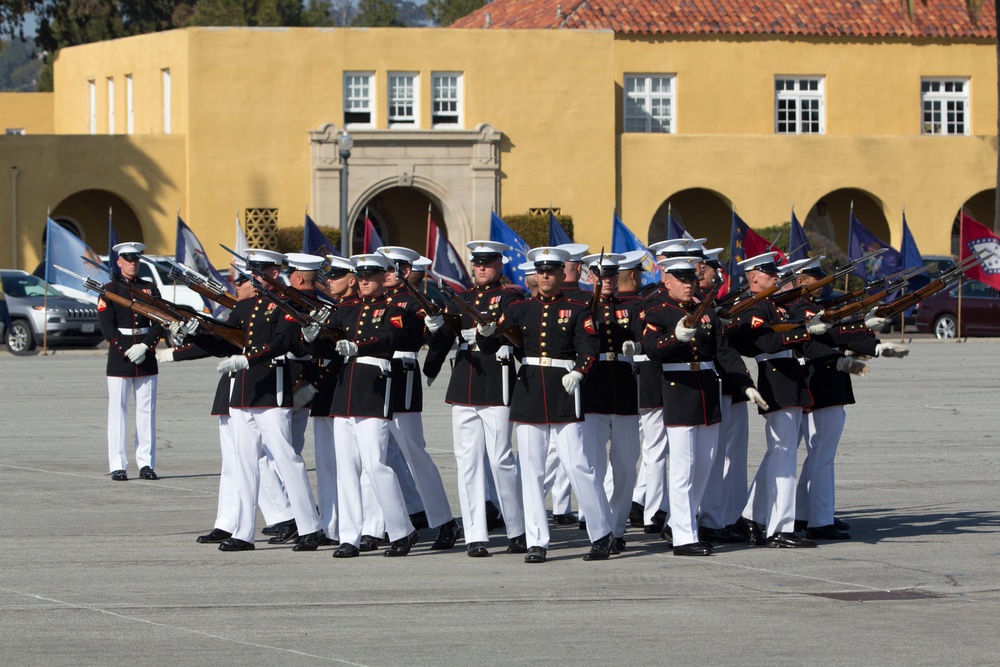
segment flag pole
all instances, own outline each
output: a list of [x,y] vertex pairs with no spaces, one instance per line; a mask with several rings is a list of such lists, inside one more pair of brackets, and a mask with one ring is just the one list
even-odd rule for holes
[[[900,342],[905,344],[905,329],[906,325],[905,318],[905,310],[899,314],[900,320]],[[905,227],[905,201],[902,205],[902,214],[904,225]],[[901,251],[902,249],[902,240],[901,242]],[[905,263],[905,258],[903,258],[903,262]]]
[[[959,279],[958,285],[957,308],[956,342],[961,342],[962,308],[962,296],[965,273],[963,271]],[[960,242],[959,245],[959,259],[961,259],[962,250],[964,246],[963,240],[964,218],[964,208],[960,208],[959,221]]]
[[47,326],[48,320],[47,311],[48,293],[49,289],[48,274],[50,263],[50,252],[52,241],[48,226],[51,219],[51,207],[47,208],[47,214],[46,253],[45,289],[43,301],[43,348],[41,354],[43,356],[47,356]]
[[[853,222],[853,198],[850,203],[849,216],[849,228],[848,251],[848,257],[850,254],[850,232]],[[845,280],[844,286],[844,290],[845,294],[849,291],[848,287],[849,281],[849,274],[845,274],[844,280]]]

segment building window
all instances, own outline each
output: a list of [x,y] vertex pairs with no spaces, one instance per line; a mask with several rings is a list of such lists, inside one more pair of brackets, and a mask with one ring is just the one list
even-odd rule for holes
[[246,222],[246,231],[247,241],[250,247],[264,249],[275,250],[279,247],[278,232],[278,208],[247,208],[244,213],[244,218]]
[[922,134],[949,135],[970,135],[969,111],[970,91],[969,79],[922,78],[921,82]]
[[130,74],[125,76],[126,86],[126,100],[127,122],[127,134],[133,134],[134,130],[134,109],[133,82],[132,75]]
[[108,134],[115,134],[115,96],[114,77],[108,77],[107,82],[108,119]]
[[672,133],[676,132],[675,111],[675,75],[626,74],[624,78],[624,105],[625,111],[624,132],[655,133]]
[[461,116],[462,73],[453,73],[440,72],[432,74],[432,127],[460,127],[462,123]]
[[169,68],[162,69],[162,100],[163,106],[162,110],[163,122],[163,134],[171,134],[171,76]]
[[388,120],[389,126],[414,126],[418,124],[417,110],[419,106],[417,100],[417,92],[419,88],[419,82],[418,75],[414,73],[388,73]]
[[775,132],[781,134],[825,134],[824,117],[824,77],[775,77]]
[[26,133],[24,128],[6,128],[5,134],[8,135],[24,136]]
[[89,110],[88,127],[88,131],[91,135],[96,134],[96,81],[93,79],[88,79],[88,86]]
[[374,125],[373,108],[373,85],[374,73],[349,72],[344,74],[344,126],[370,126]]

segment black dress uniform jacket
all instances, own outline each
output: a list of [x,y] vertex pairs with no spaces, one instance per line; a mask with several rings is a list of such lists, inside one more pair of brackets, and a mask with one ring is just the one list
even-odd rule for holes
[[228,323],[242,328],[247,336],[243,353],[249,361],[248,368],[237,371],[230,403],[231,408],[258,408],[291,407],[293,398],[293,377],[287,366],[287,353],[299,355],[304,353],[301,343],[301,328],[293,318],[282,311],[271,301],[263,296],[239,301],[229,315]]
[[[639,386],[639,409],[654,409],[663,407],[662,381],[661,374],[661,363],[649,360],[647,361],[639,361],[635,363]],[[637,299],[642,303],[645,309],[649,309],[662,302],[666,295],[666,289],[660,284],[642,291]]]
[[[396,351],[417,353],[425,343],[426,332],[424,326],[425,310],[417,300],[402,287],[396,287],[386,291],[387,302],[392,306],[400,309],[404,313],[402,334],[395,347]],[[422,385],[419,365],[417,359],[392,358],[393,383],[391,388],[392,396],[393,412],[422,412]],[[411,384],[410,406],[406,407],[407,379]]]
[[[688,426],[709,425],[721,422],[721,373],[734,377],[734,384],[752,386],[749,373],[739,354],[730,347],[728,338],[723,334],[718,316],[710,309],[697,324],[695,338],[687,343],[676,340],[675,330],[676,324],[698,306],[694,302],[682,303],[667,296],[658,304],[646,309],[644,345],[647,355],[660,366],[661,389],[664,395],[664,422],[666,426]],[[663,371],[662,364],[689,363],[688,369]],[[712,361],[717,370],[698,368],[697,364]]]
[[[330,417],[334,391],[337,383],[337,379],[344,364],[344,358],[331,349],[327,351],[325,358],[314,355],[315,365],[307,369],[307,374],[303,377],[303,381],[310,382],[317,390],[310,407],[310,415],[314,417]],[[336,304],[336,308],[347,307],[358,303],[359,299],[355,294],[340,301]]]
[[[358,357],[374,357],[389,361],[402,336],[404,324],[404,313],[401,309],[391,306],[383,295],[376,297],[364,297],[353,303],[340,306],[331,316],[329,324],[344,331],[347,338],[358,345]],[[379,367],[358,361],[356,357],[345,359],[337,377],[329,415],[335,417],[355,417],[392,418],[391,403],[387,415],[385,408],[386,388],[388,375],[382,372]],[[313,355],[329,359],[335,353],[335,343],[322,336],[313,341],[311,349]],[[393,376],[392,385],[398,380]]]
[[[516,350],[503,361],[498,360],[496,352],[489,354],[483,352],[476,346],[470,347],[462,340],[454,360],[454,365],[445,399],[450,404],[473,406],[497,406],[505,404],[503,394],[503,374],[507,375],[508,391],[512,392],[516,382],[514,359]],[[512,303],[525,299],[519,290],[502,287],[499,282],[474,288],[457,295],[490,320],[497,321]],[[424,366],[424,373],[430,377],[436,377],[448,354],[457,335],[449,326],[443,326],[432,336]],[[476,326],[471,317],[455,305],[449,303],[444,312],[461,314],[461,328],[468,329]],[[500,346],[509,346],[510,342],[496,333]]]
[[[598,354],[599,346],[589,304],[565,297],[561,292],[551,297],[538,296],[531,299],[512,302],[501,316],[499,323],[513,325],[521,329],[523,339],[522,356],[573,361],[573,369],[550,366],[521,365],[511,401],[511,422],[544,424],[577,422],[583,420],[583,411],[577,416],[574,396],[567,393],[561,383],[562,377],[572,370],[579,371],[585,376],[591,369]],[[480,349],[487,354],[496,352],[504,340],[496,333],[488,338],[476,336]]]
[[[103,336],[109,343],[109,348],[106,375],[112,377],[139,377],[157,375],[158,368],[153,349],[163,334],[163,327],[144,316],[137,314],[125,307],[106,299],[101,296],[98,301],[98,319]],[[125,356],[125,352],[135,343],[142,343],[150,349],[141,364],[136,365]],[[128,287],[117,282],[112,282],[105,285],[105,290],[132,300]],[[159,297],[160,293],[153,282],[140,278],[132,283],[141,288],[145,293]],[[120,329],[136,330],[147,329],[147,333],[137,334],[123,334]]]
[[584,413],[624,415],[638,415],[637,379],[633,364],[621,358],[622,344],[626,341],[641,341],[644,327],[643,314],[643,304],[637,300],[601,296],[597,312],[593,314],[600,345],[599,352],[606,360],[598,359],[582,384],[583,400]]

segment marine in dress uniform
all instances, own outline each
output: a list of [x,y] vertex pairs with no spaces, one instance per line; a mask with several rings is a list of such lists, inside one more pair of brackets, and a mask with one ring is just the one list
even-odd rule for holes
[[[599,345],[588,304],[565,296],[560,290],[563,266],[569,255],[556,248],[545,247],[529,250],[528,259],[536,264],[539,295],[531,299],[512,302],[498,323],[519,327],[523,340],[523,356],[511,402],[511,419],[516,425],[519,448],[528,550],[524,560],[529,563],[544,563],[549,542],[549,531],[543,493],[544,464],[549,434],[553,433],[560,460],[567,469],[574,491],[587,518],[587,530],[593,545],[585,560],[603,560],[609,557],[612,544],[607,498],[596,472],[596,443],[584,436],[582,407],[580,403],[580,385],[596,359]],[[501,345],[489,328],[479,326],[477,341],[481,351],[487,354],[495,353]]]
[[[109,344],[106,375],[109,395],[108,420],[108,461],[112,479],[116,481],[127,481],[128,455],[127,438],[128,398],[134,393],[136,408],[136,434],[134,442],[135,455],[140,477],[147,480],[158,480],[155,470],[156,429],[155,422],[158,369],[155,353],[151,354],[163,333],[163,326],[120,305],[100,297],[98,301],[98,318],[102,333]],[[113,249],[118,255],[117,266],[123,278],[129,283],[149,294],[160,296],[155,284],[138,277],[139,259],[146,247],[141,242],[118,243]],[[132,299],[129,288],[113,280],[104,286],[107,291]]]
[[[488,557],[489,527],[486,507],[488,475],[493,479],[510,543],[506,553],[523,553],[527,552],[520,476],[511,441],[510,401],[515,382],[514,348],[503,338],[496,352],[489,354],[481,352],[476,341],[476,325],[472,317],[453,304],[447,304],[446,313],[461,315],[461,337],[445,399],[452,407],[453,444],[455,452],[459,494],[467,553],[471,557]],[[503,287],[500,283],[507,245],[489,241],[468,242],[476,287],[457,296],[486,318],[496,321],[511,303],[524,299],[520,291]],[[427,316],[424,322],[433,335],[424,368],[430,381],[436,376],[456,338],[455,332],[444,323],[444,316]]]

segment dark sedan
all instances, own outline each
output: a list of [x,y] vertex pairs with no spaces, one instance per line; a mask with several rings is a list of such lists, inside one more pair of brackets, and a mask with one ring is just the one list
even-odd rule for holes
[[[1000,336],[1000,293],[989,285],[973,280],[967,280],[962,284],[961,323],[961,336]],[[917,308],[915,319],[918,333],[932,333],[938,338],[955,338],[958,332],[958,287],[957,285],[924,299]]]

